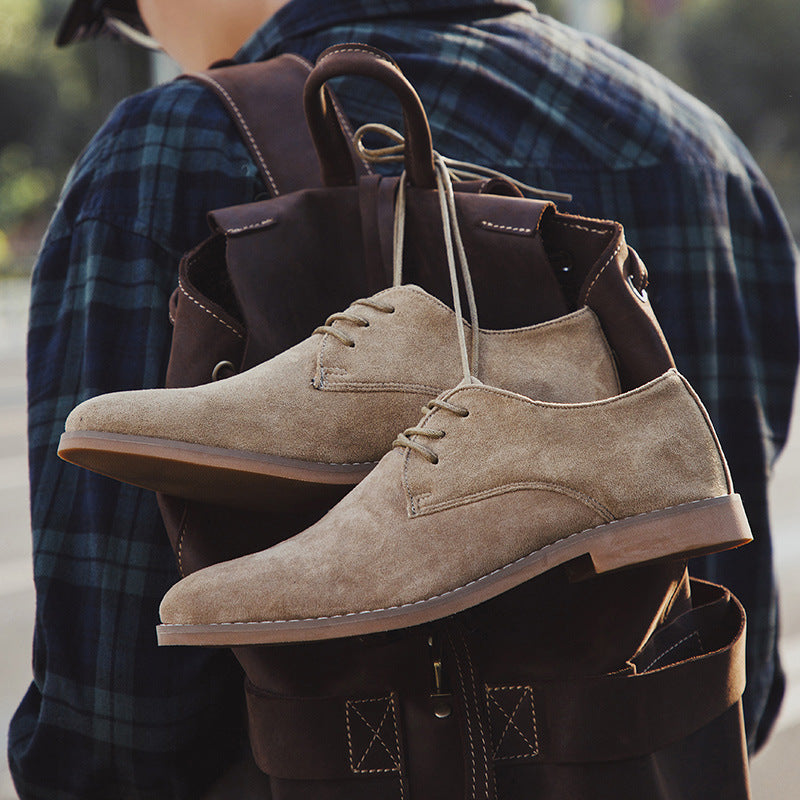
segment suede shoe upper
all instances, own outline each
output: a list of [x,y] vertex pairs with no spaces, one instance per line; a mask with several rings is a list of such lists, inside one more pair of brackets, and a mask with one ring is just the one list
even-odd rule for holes
[[[421,405],[461,379],[454,311],[418,287],[407,285],[387,289],[333,317],[314,335],[272,359],[237,376],[199,387],[118,392],[93,398],[79,405],[66,420],[66,432],[94,431],[162,439],[327,464],[349,464],[378,461],[386,452],[398,431],[418,420]],[[595,315],[587,307],[558,319],[525,328],[481,332],[478,378],[542,400],[577,402],[606,398],[620,391],[614,361]]]
[[643,387],[610,399],[578,404],[545,403],[481,384],[460,386],[436,399],[418,427],[408,430],[369,476],[314,526],[270,549],[198,571],[172,588],[161,605],[162,627],[197,625],[222,637],[246,631],[250,622],[270,641],[281,641],[280,625],[299,623],[309,638],[364,633],[371,617],[379,618],[377,629],[412,625],[465,608],[560,563],[546,555],[561,548],[564,560],[586,553],[612,559],[612,568],[709,548],[734,546],[749,540],[749,531],[738,515],[727,467],[705,410],[683,377],[673,370]]

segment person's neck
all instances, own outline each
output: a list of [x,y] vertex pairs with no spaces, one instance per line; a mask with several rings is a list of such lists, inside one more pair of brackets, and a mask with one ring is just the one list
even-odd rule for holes
[[290,0],[265,0],[265,11],[267,15],[265,20],[270,18],[282,8],[290,2]]

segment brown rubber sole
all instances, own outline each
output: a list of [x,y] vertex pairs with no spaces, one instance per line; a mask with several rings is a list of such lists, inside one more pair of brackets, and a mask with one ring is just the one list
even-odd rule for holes
[[575,566],[582,577],[665,560],[678,560],[733,548],[750,542],[752,537],[739,494],[732,494],[684,504],[611,522],[570,535],[459,587],[434,597],[402,605],[317,618],[207,624],[162,624],[157,627],[158,645],[187,645],[220,646],[299,642],[362,635],[423,624],[465,610],[492,598],[559,565]]
[[350,464],[333,464],[309,462],[261,454],[149,437],[89,431],[62,433],[57,454],[64,460],[105,476],[143,488],[197,501],[257,510],[283,508],[314,495],[324,496],[332,491],[331,487],[355,486],[372,470],[377,462]]

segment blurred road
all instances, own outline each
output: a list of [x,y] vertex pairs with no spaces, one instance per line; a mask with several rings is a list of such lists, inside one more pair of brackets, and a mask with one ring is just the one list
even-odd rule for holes
[[34,595],[32,577],[30,530],[28,507],[27,478],[24,343],[27,302],[27,283],[20,281],[3,280],[0,284],[0,521],[0,649],[0,723],[3,752],[0,762],[0,800],[12,800],[16,797],[8,771],[5,754],[8,723],[31,678],[31,638],[34,616]]
[[[0,527],[0,724],[4,754],[8,723],[30,680],[30,656],[34,609],[27,496],[27,465],[25,452],[25,391],[23,354],[27,288],[23,282],[0,281],[0,517],[3,521]],[[776,559],[782,595],[783,634],[782,650],[789,679],[789,690],[776,731],[765,749],[755,758],[751,768],[754,800],[782,800],[800,796],[800,622],[800,449],[800,431],[794,429],[790,444],[778,465],[772,487]],[[15,796],[4,756],[0,761],[0,800],[14,800]]]

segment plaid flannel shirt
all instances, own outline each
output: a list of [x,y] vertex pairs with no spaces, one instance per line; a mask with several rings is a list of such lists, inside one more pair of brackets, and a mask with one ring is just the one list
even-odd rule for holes
[[[240,674],[228,652],[189,648],[156,648],[154,632],[160,598],[178,576],[153,495],[60,462],[55,451],[66,415],[78,402],[102,392],[156,386],[163,381],[170,339],[167,305],[181,254],[206,237],[206,211],[253,200],[267,191],[232,122],[210,92],[192,82],[177,81],[124,101],[80,157],[67,182],[34,271],[28,352],[30,469],[37,609],[34,642],[34,680],[11,723],[8,755],[21,798],[194,798],[234,757],[244,738]],[[750,745],[763,741],[779,705],[783,682],[775,651],[777,623],[766,500],[766,476],[786,437],[797,361],[794,279],[797,251],[771,191],[746,151],[716,115],[645,66],[606,43],[577,33],[543,16],[524,0],[294,0],[259,30],[237,56],[238,61],[260,60],[291,51],[313,60],[325,47],[345,40],[370,43],[393,54],[424,100],[438,151],[501,169],[528,183],[572,192],[575,200],[563,210],[620,220],[650,270],[651,299],[682,371],[708,405],[752,524],[755,544],[696,563],[694,572],[724,582],[748,608],[748,683],[745,705]],[[398,107],[376,83],[344,81],[336,89],[354,122],[381,121],[399,127]]]

